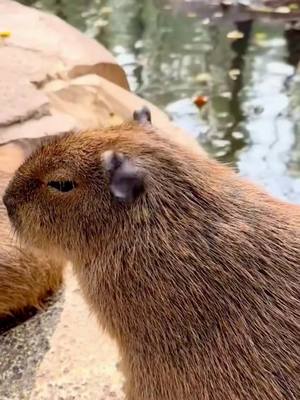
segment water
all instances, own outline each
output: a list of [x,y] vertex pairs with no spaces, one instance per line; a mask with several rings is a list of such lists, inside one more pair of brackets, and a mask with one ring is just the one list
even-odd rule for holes
[[[197,138],[207,151],[220,160],[237,166],[241,174],[263,185],[276,196],[300,204],[300,30],[286,30],[286,22],[259,17],[252,21],[246,14],[233,18],[205,6],[199,1],[169,0],[71,0],[42,0],[25,2],[55,13],[77,27],[88,35],[95,38],[109,48],[126,71],[132,90],[165,110],[181,126]],[[208,102],[200,110],[193,102],[194,96],[208,96]],[[237,40],[229,39],[226,34],[236,30],[243,32],[243,38]]]

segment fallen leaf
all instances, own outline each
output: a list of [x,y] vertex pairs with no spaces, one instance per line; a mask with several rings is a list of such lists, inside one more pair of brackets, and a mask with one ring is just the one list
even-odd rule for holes
[[11,32],[7,31],[3,31],[1,32],[0,33],[0,37],[3,39],[11,37]]
[[206,96],[198,96],[193,100],[195,101],[193,101],[195,105],[199,108],[202,108],[206,103],[207,105],[208,100],[208,97]]
[[299,5],[295,3],[293,3],[288,6],[291,11],[298,11],[299,9]]
[[232,40],[236,40],[241,39],[244,37],[244,34],[241,32],[237,30],[233,31],[232,31],[227,34],[227,38]]

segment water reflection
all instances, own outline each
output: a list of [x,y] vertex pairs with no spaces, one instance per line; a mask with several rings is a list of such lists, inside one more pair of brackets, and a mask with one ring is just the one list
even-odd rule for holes
[[[42,0],[35,4],[53,11],[106,45],[113,52],[128,74],[131,88],[139,94],[163,108],[182,126],[198,138],[204,147],[215,157],[238,166],[241,173],[262,184],[277,196],[287,198],[291,201],[300,203],[300,112],[299,77],[300,43],[299,30],[294,22],[286,31],[284,22],[258,19],[253,21],[244,9],[233,12],[215,7],[213,1],[204,6],[202,2],[173,0],[165,1],[143,0]],[[193,97],[200,95],[209,96],[209,102],[200,110],[193,104]],[[231,30],[243,33],[235,41],[226,36]]]

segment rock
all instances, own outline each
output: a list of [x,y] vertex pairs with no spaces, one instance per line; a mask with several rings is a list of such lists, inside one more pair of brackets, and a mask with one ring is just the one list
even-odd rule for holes
[[[138,97],[130,92],[99,76],[95,75],[86,75],[69,81],[67,85],[64,81],[53,81],[44,87],[48,94],[53,108],[63,111],[80,121],[80,128],[100,128],[118,124],[123,121],[132,119],[133,111],[146,105],[151,109],[153,125],[160,129],[164,134],[198,152],[205,154],[198,142],[184,131],[171,122],[165,113],[155,106],[147,101]],[[82,103],[89,106],[83,108]]]
[[[105,399],[114,398],[118,400],[124,399],[121,391],[123,379],[117,369],[118,353],[115,345],[101,330],[82,298],[76,281],[71,271],[66,270],[66,285],[63,309],[53,334],[49,336],[50,349],[37,369],[35,376],[35,382],[29,400],[65,399],[73,398],[80,399]],[[116,397],[110,397],[113,393]]]
[[[112,55],[102,46],[94,40],[84,36],[78,31],[57,17],[32,8],[26,7],[14,1],[6,0],[0,0],[0,22],[1,30],[7,31],[11,33],[11,37],[5,40],[6,46],[10,47],[11,55],[7,60],[13,63],[13,68],[22,69],[27,64],[31,65],[27,73],[33,77],[35,82],[39,82],[40,84],[50,76],[63,74],[72,78],[89,73],[94,73],[102,76],[128,89],[128,84],[124,71],[116,62]],[[25,56],[34,58],[28,60],[22,58]],[[20,60],[21,56],[21,65],[14,62]],[[1,64],[3,58],[1,55]],[[35,60],[37,64],[32,63]]]
[[50,114],[47,96],[40,91],[35,90],[33,86],[30,83],[20,79],[17,75],[7,73],[5,81],[0,79],[0,91],[3,102],[0,109],[0,127],[2,128],[13,124],[18,123],[32,119],[39,119]]
[[128,83],[124,72],[109,52],[94,40],[88,38],[55,16],[38,11],[8,0],[0,0],[0,29],[10,32],[10,37],[1,40],[0,47],[1,70],[0,83],[0,144],[23,137],[35,137],[63,133],[81,126],[80,122],[73,118],[52,108],[48,96],[43,90],[43,86],[55,79],[60,79],[66,82],[70,80],[88,73],[98,74],[128,90]]

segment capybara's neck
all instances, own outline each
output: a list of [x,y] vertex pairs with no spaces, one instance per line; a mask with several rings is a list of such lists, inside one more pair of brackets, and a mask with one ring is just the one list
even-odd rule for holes
[[[183,166],[168,184],[166,170],[155,176],[156,190],[147,195],[136,207],[126,210],[118,208],[112,210],[104,227],[100,229],[98,237],[93,236],[94,245],[89,245],[89,254],[82,252],[81,269],[91,280],[87,283],[96,291],[88,295],[101,311],[108,325],[117,323],[111,328],[131,337],[139,336],[139,328],[146,334],[152,329],[157,333],[166,334],[168,325],[180,326],[180,321],[175,322],[176,317],[188,319],[191,330],[196,323],[198,335],[205,337],[213,328],[220,316],[237,317],[245,313],[264,312],[264,307],[272,307],[274,290],[278,301],[295,290],[295,283],[299,278],[300,242],[300,209],[275,200],[261,190],[239,178],[234,172],[211,160],[205,160],[204,165]],[[203,331],[199,332],[199,318],[201,318]],[[147,316],[144,324],[140,319],[142,315]],[[289,284],[282,286],[282,279]],[[197,314],[189,315],[196,308]],[[137,327],[135,316],[140,320]],[[123,328],[121,319],[126,319]]]

